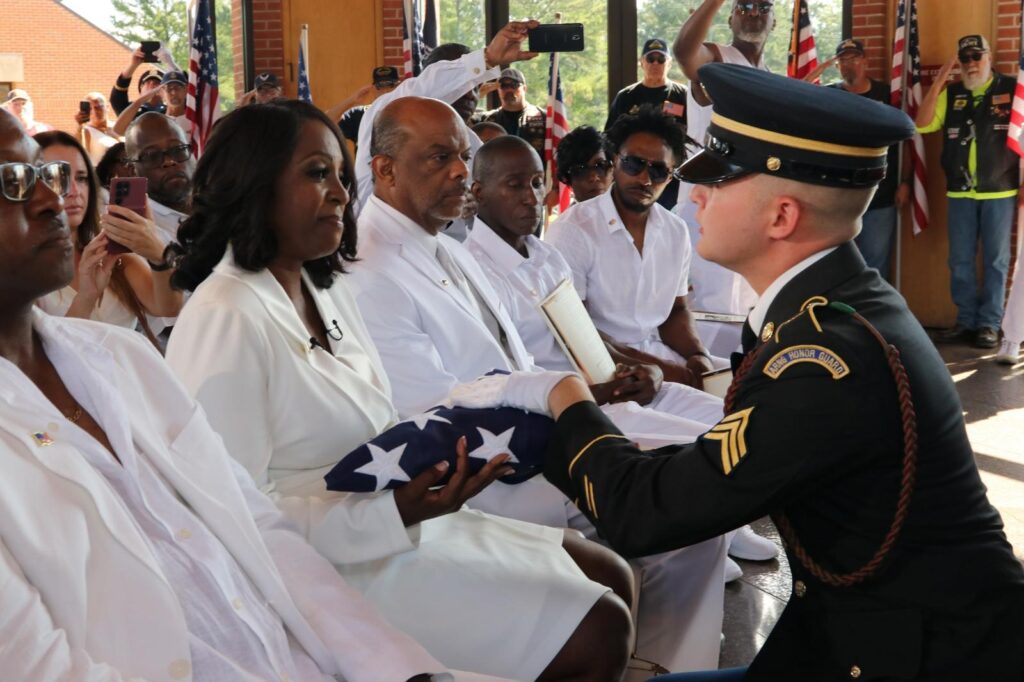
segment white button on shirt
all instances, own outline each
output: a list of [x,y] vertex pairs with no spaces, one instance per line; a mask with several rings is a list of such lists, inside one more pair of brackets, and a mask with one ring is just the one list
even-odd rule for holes
[[660,339],[658,328],[668,318],[677,297],[687,295],[689,268],[692,255],[691,243],[685,222],[656,203],[648,215],[642,255],[637,249],[630,234],[623,225],[612,200],[611,191],[576,205],[572,210],[551,225],[546,240],[559,250],[571,268],[575,287],[583,299],[597,328],[617,341],[633,346]]

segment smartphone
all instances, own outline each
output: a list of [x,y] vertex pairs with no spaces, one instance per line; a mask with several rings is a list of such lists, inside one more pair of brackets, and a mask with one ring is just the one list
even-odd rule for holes
[[[109,190],[111,203],[130,209],[140,215],[144,215],[148,185],[147,177],[118,177],[112,179]],[[128,248],[112,240],[108,240],[107,251],[111,254],[117,254],[129,252]]]
[[143,62],[154,63],[159,61],[155,53],[160,49],[161,44],[160,41],[141,41],[141,48],[144,54]]
[[584,50],[584,27],[582,23],[567,23],[563,24],[543,24],[533,29],[528,29],[529,51],[534,52],[576,52]]
[[90,101],[86,100],[80,100],[79,105],[80,113],[87,114],[91,113],[92,106]]

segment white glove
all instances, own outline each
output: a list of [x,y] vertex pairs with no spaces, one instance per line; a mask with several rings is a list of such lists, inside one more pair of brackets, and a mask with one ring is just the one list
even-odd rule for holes
[[482,377],[470,383],[455,386],[448,397],[452,405],[478,409],[506,406],[550,416],[548,397],[552,389],[564,378],[576,375],[572,372],[538,371],[516,371],[509,374],[499,374]]

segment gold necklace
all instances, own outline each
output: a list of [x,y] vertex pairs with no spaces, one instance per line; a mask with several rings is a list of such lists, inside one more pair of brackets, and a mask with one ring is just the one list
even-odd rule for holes
[[80,406],[76,405],[74,409],[69,412],[71,413],[64,413],[64,415],[69,421],[73,423],[77,423],[83,414],[83,410]]

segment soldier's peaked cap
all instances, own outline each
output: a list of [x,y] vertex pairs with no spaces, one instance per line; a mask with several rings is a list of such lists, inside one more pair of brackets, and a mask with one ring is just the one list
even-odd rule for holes
[[828,88],[734,64],[710,63],[698,71],[701,83],[713,103],[713,111],[703,150],[684,163],[677,172],[681,180],[697,184],[713,184],[752,173],[762,173],[825,186],[859,188],[875,186],[885,176],[887,147],[914,134],[913,122],[899,109],[835,88]]

